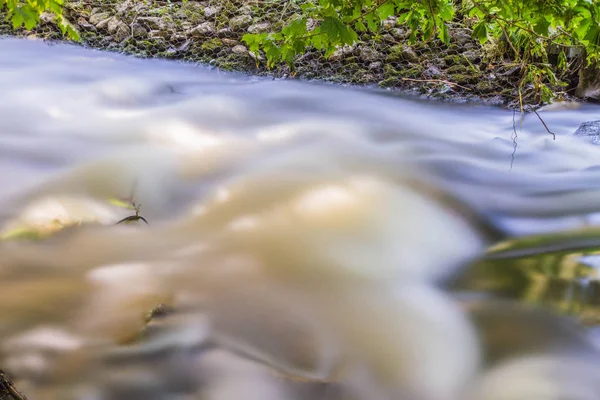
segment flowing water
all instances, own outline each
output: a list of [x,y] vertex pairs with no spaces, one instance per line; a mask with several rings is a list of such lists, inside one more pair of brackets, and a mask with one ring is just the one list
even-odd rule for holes
[[142,60],[78,47],[4,38],[0,42],[0,348],[0,366],[31,399],[391,399],[420,400],[597,399],[600,393],[600,362],[593,329],[600,314],[596,258],[600,241],[595,225],[600,207],[600,148],[572,135],[581,122],[598,119],[600,107],[586,104],[539,111],[556,140],[532,113],[521,118],[506,109],[406,99],[385,91],[263,79],[170,61]]

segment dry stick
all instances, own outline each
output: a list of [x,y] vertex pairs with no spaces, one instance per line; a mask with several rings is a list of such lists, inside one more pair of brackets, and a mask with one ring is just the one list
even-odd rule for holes
[[553,140],[557,139],[556,138],[556,134],[549,130],[548,126],[547,125],[544,120],[543,120],[539,114],[533,107],[529,106],[530,110],[534,112],[543,125],[547,131],[549,133],[553,136]]
[[14,386],[11,379],[0,369],[0,389],[7,393],[15,400],[27,400],[27,397],[19,392]]
[[403,80],[407,81],[424,82],[428,82],[443,83],[448,85],[455,86],[462,88],[466,90],[472,90],[469,88],[450,81],[438,79],[425,79],[405,78],[400,78]]

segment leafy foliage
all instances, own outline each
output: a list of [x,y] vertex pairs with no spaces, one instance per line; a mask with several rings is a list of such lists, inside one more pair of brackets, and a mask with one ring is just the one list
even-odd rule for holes
[[75,28],[67,21],[63,14],[63,0],[0,0],[0,9],[6,9],[7,13],[7,17],[11,20],[14,30],[23,27],[28,30],[32,29],[39,24],[41,15],[46,12],[54,15],[57,25],[61,30],[63,34],[74,40],[79,40],[79,34]]
[[[268,68],[283,61],[293,68],[295,57],[310,47],[322,51],[328,57],[342,46],[356,44],[362,35],[377,35],[387,18],[394,17],[410,29],[409,42],[422,41],[427,42],[437,38],[448,45],[450,38],[448,26],[456,21],[472,29],[472,36],[482,44],[491,41],[505,44],[505,56],[512,58],[512,62],[520,66],[522,77],[519,91],[527,86],[535,89],[540,101],[549,101],[554,95],[549,86],[560,86],[561,82],[555,75],[556,71],[569,69],[568,53],[574,49],[584,49],[588,63],[600,60],[600,2],[595,0],[362,0],[296,0],[303,12],[287,23],[281,32],[244,35],[243,39],[253,53],[264,52]],[[549,52],[557,49],[554,53],[550,56]]]

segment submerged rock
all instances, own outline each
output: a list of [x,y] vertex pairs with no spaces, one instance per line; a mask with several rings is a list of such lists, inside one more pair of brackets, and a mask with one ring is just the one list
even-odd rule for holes
[[593,144],[600,144],[600,120],[595,121],[583,122],[573,135],[583,137],[590,141]]

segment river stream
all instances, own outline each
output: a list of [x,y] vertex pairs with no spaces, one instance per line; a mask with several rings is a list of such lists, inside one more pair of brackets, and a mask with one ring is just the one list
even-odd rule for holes
[[68,45],[4,38],[0,47],[0,366],[30,399],[246,399],[559,400],[600,399],[600,358],[595,331],[600,315],[600,287],[597,272],[600,235],[596,229],[600,207],[600,147],[572,135],[582,122],[600,119],[600,106],[590,104],[558,105],[538,111],[551,134],[533,112],[523,116],[504,109],[472,104],[451,104],[404,97],[389,91],[260,78],[165,60],[140,59]]

